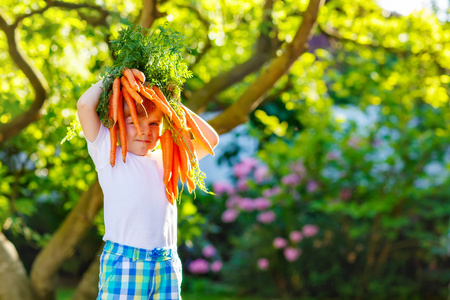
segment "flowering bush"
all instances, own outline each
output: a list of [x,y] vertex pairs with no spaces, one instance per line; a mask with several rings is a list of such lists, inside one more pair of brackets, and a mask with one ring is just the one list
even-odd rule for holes
[[214,246],[210,244],[205,245],[200,253],[204,256],[190,261],[188,265],[188,269],[191,274],[198,275],[202,275],[206,274],[210,271],[214,273],[217,273],[221,271],[223,264]]
[[[450,208],[448,203],[442,202],[445,196],[444,182],[450,182],[448,177],[438,185],[420,185],[421,180],[431,182],[432,176],[427,174],[425,167],[429,162],[426,157],[441,157],[445,146],[443,140],[435,139],[433,146],[425,147],[408,146],[414,148],[414,161],[404,156],[412,149],[402,149],[403,141],[390,136],[378,137],[375,124],[373,133],[363,135],[356,132],[356,127],[350,127],[345,130],[307,130],[288,142],[280,140],[266,145],[259,153],[259,159],[246,158],[234,165],[232,182],[215,182],[212,187],[217,196],[199,196],[197,203],[199,212],[208,217],[202,239],[214,241],[215,249],[222,257],[220,263],[222,278],[231,282],[243,292],[255,292],[267,295],[279,295],[353,298],[368,295],[401,297],[418,293],[427,294],[431,289],[445,291],[445,266],[448,262],[448,242],[445,238]],[[205,248],[202,253],[206,259],[212,249]],[[341,132],[334,136],[326,132]]]

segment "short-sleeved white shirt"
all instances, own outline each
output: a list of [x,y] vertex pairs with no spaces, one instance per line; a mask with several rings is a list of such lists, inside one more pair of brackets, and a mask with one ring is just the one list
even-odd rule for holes
[[177,243],[177,206],[169,203],[165,194],[165,187],[163,183],[163,176],[162,153],[160,149],[152,152],[150,157],[134,155],[128,151],[125,164],[122,159],[121,148],[117,147],[115,167],[110,166],[110,134],[107,128],[101,125],[98,136],[94,142],[87,141],[89,153],[93,160],[98,173],[99,182],[104,194],[104,212],[105,234],[102,239],[134,247],[149,249],[160,247],[175,247]]

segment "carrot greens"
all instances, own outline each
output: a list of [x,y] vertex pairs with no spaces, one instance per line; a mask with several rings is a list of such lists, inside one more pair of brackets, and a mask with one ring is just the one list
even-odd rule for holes
[[111,54],[113,58],[113,64],[106,71],[103,75],[103,82],[105,89],[102,94],[97,111],[102,122],[106,127],[110,127],[111,123],[108,117],[108,113],[109,105],[108,101],[111,91],[112,83],[115,78],[122,76],[122,72],[124,68],[135,69],[142,71],[150,85],[156,85],[169,100],[176,99],[183,84],[188,78],[192,77],[192,73],[188,68],[183,58],[184,53],[189,50],[184,43],[184,37],[179,33],[164,26],[159,26],[155,31],[150,31],[140,26],[133,25],[120,30],[117,38],[111,41]]

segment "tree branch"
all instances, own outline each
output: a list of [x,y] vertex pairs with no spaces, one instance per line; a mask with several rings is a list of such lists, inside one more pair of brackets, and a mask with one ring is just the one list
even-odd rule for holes
[[198,54],[195,61],[190,67],[191,68],[198,63],[201,59],[207,53],[209,49],[211,49],[212,45],[207,33],[211,24],[210,23],[206,18],[204,18],[198,9],[191,5],[186,5],[178,4],[177,7],[182,8],[188,9],[189,10],[195,14],[200,22],[202,23],[205,28],[206,34],[205,43],[205,47],[204,47],[202,52]]
[[156,19],[157,19],[166,15],[168,14],[164,13],[159,12],[159,4],[157,0],[142,0],[143,6],[141,13],[140,24],[143,28],[150,28]]
[[[243,63],[236,66],[227,72],[218,75],[200,89],[193,92],[187,102],[187,104],[193,111],[201,112],[206,109],[206,104],[216,95],[236,83],[240,81],[248,75],[258,70],[269,60],[275,55],[275,50],[280,46],[276,38],[270,38],[270,32],[261,31],[255,46],[256,52],[250,59]],[[262,23],[267,22],[271,22],[271,12],[274,0],[267,0],[264,5],[264,13]]]
[[41,109],[46,99],[49,92],[49,86],[44,76],[29,60],[26,54],[22,49],[20,45],[20,37],[19,32],[13,25],[9,25],[6,20],[4,15],[0,11],[0,29],[5,32],[6,37],[7,37],[9,53],[16,64],[30,81],[30,83],[35,91],[35,99],[29,110],[24,112],[10,122],[5,124],[0,125],[0,145],[17,134],[31,123],[37,120],[41,117]]
[[262,105],[275,101],[280,98],[280,97],[283,93],[287,92],[293,87],[292,76],[293,75],[288,74],[287,82],[286,83],[283,87],[271,94],[264,98],[260,105]]
[[[349,42],[359,46],[364,46],[373,48],[378,49],[382,49],[390,53],[397,55],[404,55],[408,57],[413,55],[418,56],[425,53],[430,52],[426,50],[423,50],[417,53],[413,53],[412,51],[408,50],[403,50],[398,48],[385,46],[381,45],[378,41],[373,41],[369,43],[362,43],[358,42],[357,37],[353,38],[345,37],[341,35],[337,29],[333,28],[326,28],[322,25],[318,23],[318,28],[320,32],[329,38],[335,39],[340,41]],[[442,71],[441,73],[444,75],[447,68],[443,66],[438,60],[438,55],[437,55],[431,51],[431,56],[434,62]]]
[[88,4],[77,4],[59,1],[48,1],[45,7],[35,10],[17,17],[13,24],[10,25],[0,10],[0,28],[5,34],[7,38],[9,54],[17,66],[25,75],[29,80],[35,92],[35,98],[30,108],[13,119],[8,123],[0,125],[0,145],[16,135],[30,124],[40,119],[42,107],[50,91],[49,86],[44,76],[32,63],[20,45],[20,34],[17,28],[23,20],[36,14],[41,14],[52,7],[58,7],[66,9],[70,9],[89,8],[97,10],[100,14],[99,18],[88,17],[82,13],[78,11],[80,17],[93,24],[106,25],[106,18],[109,12],[99,6]]
[[68,2],[58,1],[46,1],[46,6],[42,8],[35,10],[25,14],[19,15],[16,20],[12,25],[13,28],[15,28],[19,25],[22,20],[36,14],[41,14],[50,8],[55,7],[59,7],[65,9],[74,9],[87,8],[95,10],[100,12],[100,17],[97,19],[91,17],[87,17],[83,14],[78,11],[79,15],[89,23],[93,25],[102,25],[106,24],[106,18],[108,14],[108,11],[102,7],[97,5],[87,4],[77,4]]
[[216,130],[220,134],[226,133],[235,127],[248,121],[249,114],[254,111],[263,100],[264,96],[273,85],[287,72],[298,57],[307,50],[307,44],[314,32],[317,16],[320,8],[323,4],[325,0],[311,0],[305,13],[301,24],[292,42],[288,44],[285,50],[281,55],[274,59],[265,71],[253,82],[239,99],[239,100],[229,107],[221,114],[209,122]]

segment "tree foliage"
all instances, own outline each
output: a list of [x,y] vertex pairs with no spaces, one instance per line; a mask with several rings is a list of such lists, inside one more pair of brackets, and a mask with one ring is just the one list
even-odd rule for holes
[[[327,184],[326,193],[304,205],[323,216],[355,220],[372,235],[382,231],[387,236],[377,242],[380,247],[398,241],[398,234],[411,237],[412,232],[430,242],[449,228],[438,220],[447,216],[439,208],[445,200],[441,182],[434,182],[425,172],[431,162],[448,164],[446,144],[449,136],[448,113],[450,33],[448,22],[439,21],[434,14],[423,11],[405,17],[385,12],[372,1],[330,0],[324,6],[322,1],[269,0],[265,1],[90,1],[26,1],[4,0],[0,5],[0,198],[0,222],[3,226],[1,249],[13,249],[6,238],[10,239],[20,254],[20,260],[4,255],[0,261],[5,270],[13,270],[15,286],[0,284],[0,294],[11,300],[21,291],[26,291],[22,299],[52,299],[55,291],[55,278],[66,271],[81,276],[95,256],[103,229],[100,212],[102,196],[96,180],[94,166],[88,158],[86,144],[79,129],[73,128],[71,139],[61,144],[68,127],[74,127],[76,100],[113,62],[109,54],[110,40],[116,38],[121,28],[133,24],[155,29],[164,24],[186,36],[186,43],[191,50],[185,57],[194,76],[184,83],[182,101],[197,112],[214,111],[218,115],[209,122],[222,134],[251,119],[251,131],[261,142],[261,157],[266,157],[274,172],[287,173],[286,161],[301,157],[309,160],[308,173],[320,178],[319,171],[338,167],[353,175]],[[376,108],[377,120],[362,136],[357,149],[344,146],[357,132],[356,127],[344,127],[331,111],[337,105],[352,106],[364,111]],[[180,231],[180,242],[194,239],[203,217],[195,216],[196,202],[189,199],[180,210],[184,218]],[[355,200],[345,205],[332,203],[332,196],[342,184],[355,189]],[[346,151],[342,163],[332,167],[323,156],[334,148]],[[390,154],[380,159],[373,148],[377,136]],[[417,208],[430,213],[423,221],[408,225],[405,220],[418,218]],[[76,295],[81,295],[93,280],[87,275]],[[346,233],[356,240],[365,238],[349,229]],[[436,248],[419,247],[424,254]],[[416,226],[431,229],[430,235]],[[90,237],[96,242],[81,243]],[[277,153],[271,158],[269,149]],[[367,182],[375,184],[368,189]],[[70,265],[75,258],[79,263]]]

